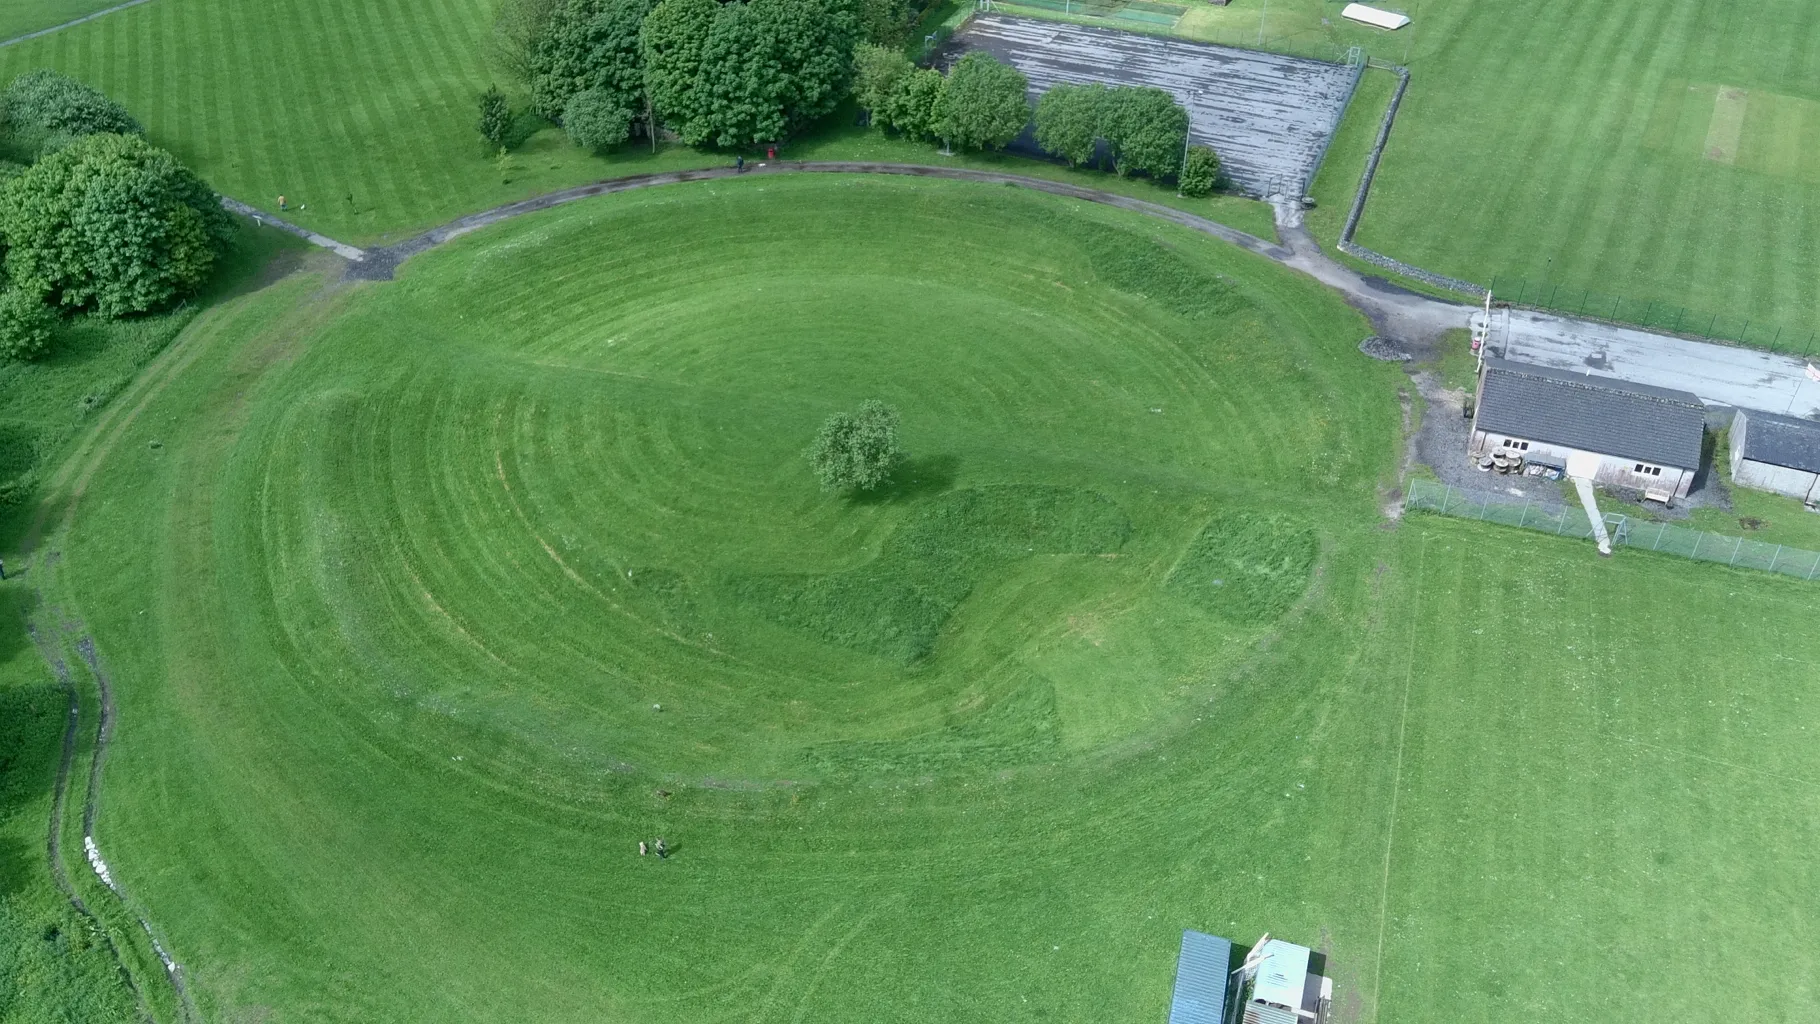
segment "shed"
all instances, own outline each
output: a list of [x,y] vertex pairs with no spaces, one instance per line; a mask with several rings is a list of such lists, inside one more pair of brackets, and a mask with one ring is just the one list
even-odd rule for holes
[[1498,452],[1564,464],[1569,475],[1604,485],[1642,491],[1648,498],[1668,502],[1687,495],[1701,463],[1706,411],[1702,401],[1692,393],[1544,366],[1487,357],[1481,370],[1468,455],[1475,461]]
[[1734,416],[1730,436],[1731,449],[1730,462],[1735,485],[1794,497],[1808,504],[1820,503],[1820,422],[1755,411],[1739,410]]
[[1229,940],[1191,930],[1184,930],[1168,1024],[1226,1024],[1227,997],[1230,980],[1232,945]]

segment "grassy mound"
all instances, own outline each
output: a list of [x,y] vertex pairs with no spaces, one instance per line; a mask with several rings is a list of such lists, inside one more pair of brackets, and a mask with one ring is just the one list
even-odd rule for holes
[[1130,536],[1131,524],[1109,498],[1052,487],[1002,486],[959,491],[930,503],[888,539],[879,558],[860,568],[826,575],[778,575],[733,581],[733,594],[769,617],[805,630],[827,642],[908,664],[929,655],[944,623],[981,577],[1012,560],[1039,555],[1093,555],[1114,553]]
[[1169,587],[1211,613],[1238,622],[1264,622],[1282,615],[1306,590],[1318,552],[1318,542],[1312,530],[1281,517],[1244,512],[1227,512],[1217,515],[1197,535],[1168,578]]

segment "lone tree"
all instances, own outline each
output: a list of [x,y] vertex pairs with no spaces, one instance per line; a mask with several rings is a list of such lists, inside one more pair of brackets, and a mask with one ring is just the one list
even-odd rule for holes
[[479,118],[477,129],[492,149],[504,149],[511,133],[513,117],[508,100],[496,86],[492,86],[479,97]]
[[837,413],[825,422],[805,454],[825,490],[872,490],[887,482],[895,468],[905,458],[897,437],[899,417],[895,409],[877,400],[867,400],[853,413]]

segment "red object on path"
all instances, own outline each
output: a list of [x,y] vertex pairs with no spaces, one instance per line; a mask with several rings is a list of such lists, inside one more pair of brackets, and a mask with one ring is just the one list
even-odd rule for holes
[[776,146],[769,146],[767,149],[767,158],[771,160],[776,160]]

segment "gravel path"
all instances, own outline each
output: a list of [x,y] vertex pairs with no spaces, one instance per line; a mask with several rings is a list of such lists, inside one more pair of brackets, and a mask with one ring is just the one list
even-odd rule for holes
[[150,0],[127,0],[129,1],[58,25],[28,33],[0,42],[0,49],[19,43],[44,36],[133,7],[150,2]]
[[[1820,417],[1820,384],[1807,378],[1803,359],[1527,310],[1498,311],[1492,334],[1492,351],[1516,359],[1693,392],[1711,404]],[[812,173],[885,174],[1011,185],[1128,210],[1167,221],[1215,237],[1299,271],[1332,288],[1371,320],[1378,334],[1421,356],[1445,330],[1469,327],[1478,311],[1473,306],[1430,297],[1357,271],[1334,260],[1303,225],[1300,205],[1285,201],[1275,206],[1279,244],[1171,207],[1073,184],[1001,172],[893,163],[776,161],[748,166],[745,175]],[[567,189],[473,214],[394,245],[364,251],[283,223],[242,204],[224,199],[229,207],[298,234],[349,259],[348,278],[386,281],[403,261],[434,246],[507,219],[591,197],[663,185],[735,177],[734,167],[717,167],[626,177]]]

